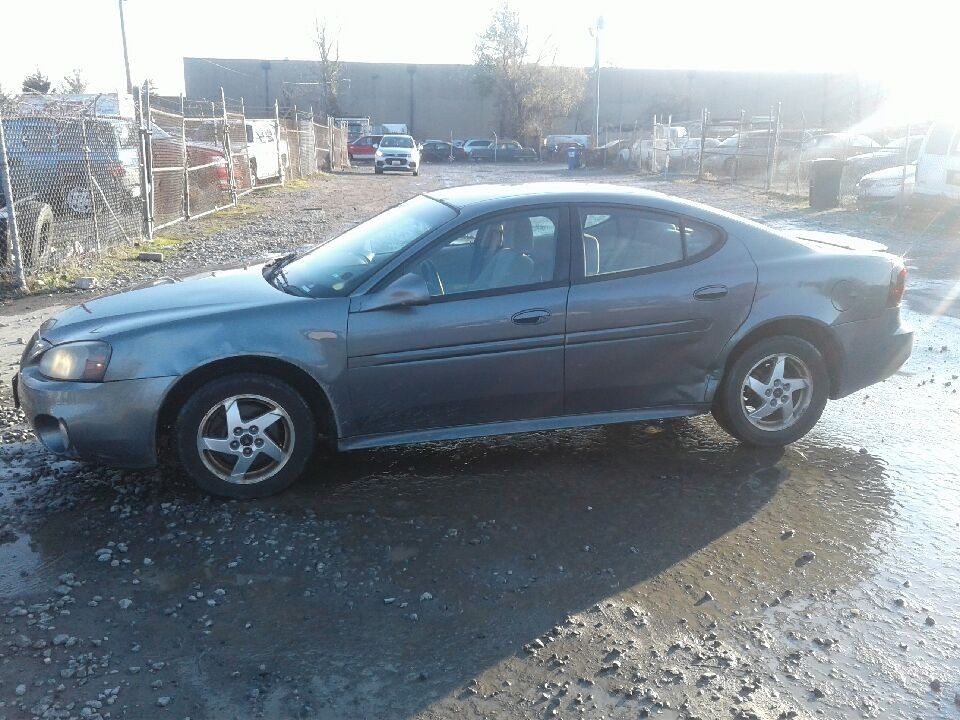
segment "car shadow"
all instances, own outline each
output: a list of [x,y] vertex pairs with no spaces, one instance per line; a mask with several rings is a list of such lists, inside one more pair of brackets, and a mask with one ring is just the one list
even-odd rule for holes
[[[280,496],[245,504],[213,502],[174,482],[168,498],[160,491],[150,499],[142,540],[154,563],[143,574],[133,602],[150,610],[133,621],[121,616],[110,633],[169,663],[181,695],[193,699],[193,715],[211,717],[251,710],[250,683],[258,687],[253,703],[270,717],[354,717],[409,718],[443,703],[470,701],[469,682],[503,663],[520,662],[532,643],[578,614],[611,602],[621,615],[629,597],[654,627],[696,621],[704,603],[702,589],[677,583],[666,606],[647,593],[686,560],[719,542],[760,512],[787,485],[798,482],[807,492],[829,468],[855,464],[857,481],[879,487],[871,496],[879,509],[887,500],[879,461],[841,448],[806,445],[803,450],[750,449],[728,440],[707,420],[680,421],[553,432],[316,456],[307,479]],[[885,511],[839,505],[797,509],[814,527],[835,525],[831,513],[856,512],[856,532],[868,537]],[[227,591],[215,611],[182,602],[187,593]],[[155,693],[134,683],[125,692],[127,706],[150,709]],[[74,546],[89,556],[111,529],[85,537],[73,536]],[[68,533],[78,518],[64,518],[59,532]],[[132,589],[100,587],[102,596]],[[207,617],[212,625],[206,633],[195,632]],[[118,647],[116,664],[131,662]]]

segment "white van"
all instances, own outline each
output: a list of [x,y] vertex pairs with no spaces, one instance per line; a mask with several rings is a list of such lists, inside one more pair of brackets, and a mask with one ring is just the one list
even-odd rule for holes
[[913,199],[935,198],[960,201],[960,125],[944,123],[935,123],[928,132],[921,148],[916,167],[916,177],[913,192]]
[[282,181],[284,177],[287,163],[287,149],[285,140],[277,138],[275,120],[246,120],[247,150],[250,162],[252,186],[268,178],[277,178]]

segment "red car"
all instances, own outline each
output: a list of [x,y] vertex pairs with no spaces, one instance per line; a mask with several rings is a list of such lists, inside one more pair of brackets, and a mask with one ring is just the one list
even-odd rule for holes
[[373,161],[383,135],[363,135],[348,145],[348,153],[350,161]]

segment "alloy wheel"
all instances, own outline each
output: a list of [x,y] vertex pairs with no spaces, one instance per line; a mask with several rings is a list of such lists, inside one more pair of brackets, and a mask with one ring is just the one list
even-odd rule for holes
[[65,201],[68,208],[78,215],[87,215],[93,213],[93,202],[90,192],[85,188],[77,186],[68,190],[65,197]]
[[238,395],[227,398],[210,409],[200,423],[197,434],[197,450],[206,468],[220,479],[235,484],[252,484],[262,482],[273,476],[287,464],[293,450],[295,439],[294,427],[290,415],[277,403],[260,395]]
[[813,396],[812,373],[805,363],[795,355],[780,353],[765,357],[753,366],[744,379],[741,390],[741,408],[747,420],[754,426],[762,431],[775,432],[791,427],[803,416],[810,404]]

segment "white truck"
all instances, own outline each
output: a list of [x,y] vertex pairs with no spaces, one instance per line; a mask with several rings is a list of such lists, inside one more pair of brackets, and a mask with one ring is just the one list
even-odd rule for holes
[[277,178],[280,182],[285,178],[288,159],[287,145],[285,140],[277,136],[275,120],[246,120],[247,149],[250,163],[252,185],[256,185],[263,180]]

